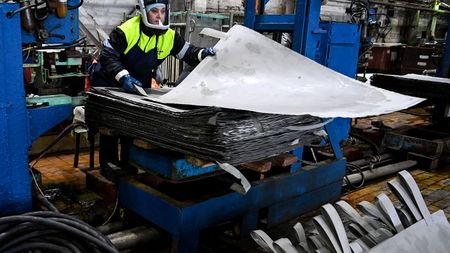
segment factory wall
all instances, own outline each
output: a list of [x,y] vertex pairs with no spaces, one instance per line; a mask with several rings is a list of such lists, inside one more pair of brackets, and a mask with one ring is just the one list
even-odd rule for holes
[[[385,15],[376,15],[377,22],[381,24],[381,28],[372,29],[372,38],[373,42],[382,43],[399,43],[416,44],[421,42],[421,38],[425,38],[430,36],[430,26],[432,14],[428,12],[421,12],[419,20],[414,20],[416,11],[399,8],[380,6],[377,7],[377,13],[383,13],[390,16],[390,26],[384,28],[383,25],[387,22]],[[217,13],[234,13],[243,14],[243,0],[193,0],[189,2],[195,12]],[[346,9],[350,7],[351,0],[328,0],[321,10],[321,20],[325,21],[346,22],[350,22],[350,15],[346,14]],[[271,0],[266,6],[266,14],[271,14],[292,13],[295,0]],[[444,39],[447,25],[447,19],[443,16],[439,16],[438,19],[435,38],[440,39]],[[177,8],[184,8],[178,4]]]

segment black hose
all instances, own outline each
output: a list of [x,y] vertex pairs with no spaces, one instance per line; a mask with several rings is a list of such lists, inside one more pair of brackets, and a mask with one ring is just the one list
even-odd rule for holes
[[69,250],[69,252],[74,253],[82,253],[72,241],[66,239],[68,238],[63,238],[56,236],[47,236],[46,239],[46,241],[55,245],[56,245],[70,249]]
[[5,253],[16,253],[25,251],[38,249],[42,250],[46,250],[45,252],[67,253],[72,253],[71,251],[64,247],[58,246],[50,243],[36,242],[30,242],[18,246],[18,247],[8,250],[2,252]]
[[68,215],[60,213],[49,212],[45,211],[36,211],[38,212],[34,212],[25,214],[27,216],[31,216],[45,218],[50,218],[64,222],[69,225],[74,223],[72,222],[78,223],[74,225],[77,226],[84,226],[81,229],[93,235],[94,236],[98,237],[108,244],[112,245],[112,244],[108,237],[107,237],[98,231],[97,229],[93,228],[88,224],[83,221],[80,220]]
[[36,194],[36,197],[40,203],[50,211],[55,212],[59,212],[59,211],[46,197],[39,194]]
[[[351,186],[352,188],[357,189],[365,185],[365,177],[363,172],[360,166],[351,163],[347,163],[346,165],[347,167],[346,174],[344,177],[344,179],[347,185]],[[361,181],[359,185],[356,185],[351,182],[348,178],[348,174],[353,174],[356,172],[360,173],[361,177]]]
[[[368,15],[369,5],[368,1],[360,0],[352,0],[350,5],[349,12],[350,10],[351,20],[354,24],[355,23],[367,22]],[[365,18],[363,21],[362,18]]]
[[43,4],[45,2],[41,2],[41,3],[32,4],[21,7],[13,11],[10,11],[6,13],[7,18],[11,18],[16,14],[21,12],[30,8],[33,8]]
[[34,5],[29,5],[21,7],[13,11],[10,11],[6,13],[7,18],[11,19],[14,15],[28,9],[36,6],[36,4],[32,4]]
[[12,216],[0,218],[0,252],[14,253],[17,252],[42,250],[44,252],[85,253],[90,252],[101,252],[118,253],[108,238],[86,223],[73,217],[59,213],[44,211],[33,212],[22,215]]
[[45,211],[35,211],[37,212],[33,212],[25,214],[25,215],[38,217],[47,218],[57,218],[69,220],[79,223],[81,225],[85,226],[84,230],[85,229],[88,229],[92,234],[100,238],[104,241],[112,245],[112,244],[109,239],[109,238],[104,235],[99,231],[95,228],[92,227],[88,224],[81,220],[75,218],[69,215],[64,214]]
[[17,236],[13,239],[1,247],[1,249],[7,249],[14,245],[18,245],[22,244],[22,242],[28,241],[36,237],[43,237],[52,234],[56,232],[55,230],[51,230],[43,231],[40,230],[32,232],[28,233],[23,234],[25,235]]

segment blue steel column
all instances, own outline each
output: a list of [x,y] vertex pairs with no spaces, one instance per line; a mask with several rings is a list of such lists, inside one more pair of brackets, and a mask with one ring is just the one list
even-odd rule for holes
[[303,51],[304,45],[304,40],[306,31],[305,30],[307,22],[307,11],[308,5],[307,0],[296,0],[296,5],[295,22],[294,20],[295,25],[293,33],[293,42],[292,49],[297,52],[304,54],[304,49]]
[[256,1],[258,0],[246,0],[245,5],[245,10],[244,25],[249,28],[253,29],[255,24],[256,6]]
[[0,4],[0,116],[0,215],[25,212],[31,210],[31,180],[28,170],[28,160],[27,151],[29,144],[29,137],[28,122],[23,84],[21,38],[20,15],[16,15],[10,19],[5,16],[7,12],[19,8],[19,4]]
[[296,5],[295,26],[294,31],[293,50],[298,52],[309,58],[314,60],[317,44],[320,38],[320,35],[314,33],[319,27],[320,13],[321,5],[321,1],[311,0],[297,0]]
[[311,59],[314,60],[316,55],[318,41],[320,40],[321,35],[319,27],[320,15],[321,5],[321,1],[315,0],[308,0],[310,1],[304,0],[308,2],[306,12],[306,17],[305,25],[303,29],[303,43],[302,54]]

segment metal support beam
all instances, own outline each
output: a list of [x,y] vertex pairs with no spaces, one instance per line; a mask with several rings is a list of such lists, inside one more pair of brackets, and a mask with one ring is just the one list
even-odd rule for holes
[[32,141],[49,129],[62,121],[71,114],[71,99],[68,103],[52,106],[27,110],[25,96],[23,76],[22,47],[23,39],[20,24],[20,15],[15,15],[9,19],[6,15],[9,11],[13,11],[19,8],[19,4],[0,3],[0,118],[0,215],[16,214],[30,211],[32,203],[31,188],[32,181],[28,169],[28,149]]
[[28,159],[27,152],[30,142],[29,137],[28,120],[25,101],[25,95],[23,85],[23,76],[22,71],[17,71],[22,69],[22,60],[20,15],[16,15],[11,18],[6,17],[7,12],[15,10],[19,8],[19,4],[0,4],[0,111],[0,215],[4,215],[29,211],[31,210],[31,178],[28,171]]

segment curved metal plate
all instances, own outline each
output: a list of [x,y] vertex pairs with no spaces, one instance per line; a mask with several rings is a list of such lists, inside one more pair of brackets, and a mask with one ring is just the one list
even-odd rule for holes
[[293,245],[289,239],[285,238],[281,238],[273,242],[273,246],[276,252],[279,253],[299,253],[295,247]]
[[311,249],[315,251],[316,250],[321,248],[325,246],[323,242],[321,241],[319,233],[314,235],[308,237],[308,245],[310,245]]
[[271,252],[276,252],[273,246],[273,241],[264,231],[260,230],[254,230],[256,231],[252,231],[250,234],[254,241],[262,248],[266,251]]
[[299,222],[293,226],[294,234],[295,237],[299,244],[303,243],[307,245],[307,240],[305,232],[303,227],[301,223]]
[[410,197],[408,193],[403,187],[399,179],[394,179],[390,181],[389,180],[388,185],[391,190],[403,204],[409,211],[412,214],[415,221],[420,221],[418,220],[424,219],[423,218],[418,209],[411,198]]
[[404,230],[404,228],[396,211],[394,206],[391,201],[386,194],[382,193],[377,196],[375,200],[376,204],[381,212],[385,218],[389,220],[390,224],[394,227],[397,232],[398,233]]
[[374,228],[369,225],[354,208],[344,201],[338,201],[336,204],[337,209],[350,220],[356,223],[367,232],[374,230]]
[[404,170],[398,173],[398,176],[401,181],[410,194],[421,214],[427,223],[429,223],[431,218],[431,215],[424,200],[419,188],[413,177],[412,177],[410,173]]
[[326,204],[321,207],[321,211],[322,215],[327,223],[328,223],[337,239],[340,245],[342,252],[347,253],[351,253],[350,246],[349,248],[349,243],[344,226],[337,211],[336,210],[333,205],[329,204]]
[[348,225],[348,227],[349,231],[355,236],[359,238],[360,237],[365,236],[363,235],[367,234],[367,230],[366,232],[361,226],[356,223],[352,223]]
[[330,249],[335,253],[342,253],[341,247],[339,243],[332,230],[327,224],[321,215],[317,216],[316,215],[313,219],[314,225],[318,231],[321,239],[329,249]]
[[409,227],[410,226],[415,223],[413,216],[405,207],[396,207],[397,212],[401,221],[405,228]]
[[326,248],[321,248],[319,249],[318,249],[314,252],[317,253],[332,253]]
[[351,242],[349,245],[351,249],[352,253],[363,253],[364,251],[364,249],[356,242]]
[[357,206],[363,213],[369,216],[376,218],[380,220],[393,231],[395,231],[395,229],[390,223],[381,213],[379,209],[373,204],[367,201],[363,201],[359,203],[358,202]]

